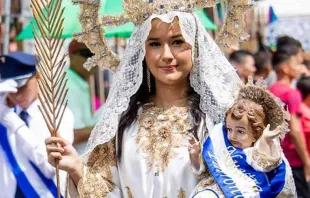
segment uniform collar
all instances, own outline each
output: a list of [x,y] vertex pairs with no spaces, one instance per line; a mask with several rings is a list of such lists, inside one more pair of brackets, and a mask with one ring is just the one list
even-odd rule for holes
[[16,112],[18,115],[22,112],[20,111],[26,111],[29,115],[31,117],[35,116],[38,110],[38,105],[40,105],[40,102],[38,98],[32,102],[26,109],[23,109],[18,106],[16,108]]

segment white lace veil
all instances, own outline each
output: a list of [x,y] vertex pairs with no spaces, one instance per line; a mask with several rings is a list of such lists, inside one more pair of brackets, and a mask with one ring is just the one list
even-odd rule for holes
[[115,136],[117,132],[120,118],[122,114],[128,108],[131,96],[135,94],[139,88],[142,82],[143,72],[143,60],[145,56],[145,42],[151,29],[151,22],[154,18],[158,18],[164,22],[171,23],[177,17],[178,17],[183,37],[192,46],[193,52],[193,68],[190,75],[190,83],[194,90],[201,96],[200,103],[200,108],[206,115],[206,124],[209,130],[213,127],[214,123],[219,123],[224,118],[224,114],[227,109],[233,102],[236,94],[235,93],[240,84],[240,80],[233,67],[225,57],[220,49],[204,28],[196,14],[181,12],[177,12],[173,11],[162,15],[153,15],[140,25],[136,26],[129,41],[120,63],[113,78],[113,83],[106,103],[104,109],[102,117],[93,130],[89,139],[86,151],[88,153],[93,150],[96,146],[107,142]]

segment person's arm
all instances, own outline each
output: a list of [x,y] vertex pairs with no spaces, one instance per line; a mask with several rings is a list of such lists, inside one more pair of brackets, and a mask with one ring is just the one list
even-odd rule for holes
[[22,153],[32,162],[39,168],[46,177],[51,178],[55,176],[55,169],[48,163],[47,159],[46,150],[44,145],[44,141],[40,142],[34,135],[33,133],[19,117],[14,111],[7,111],[3,116],[1,120],[1,124],[5,126],[10,133],[15,133],[16,139],[17,151]]
[[246,160],[248,164],[252,166],[256,171],[265,172],[269,172],[277,167],[281,164],[282,160],[282,154],[281,149],[276,140],[267,141],[263,139],[259,139],[255,144],[254,147],[250,147],[243,150],[246,156]]
[[[84,164],[71,144],[62,138],[60,137],[51,137],[46,140],[46,144],[48,155],[48,161],[55,167],[55,160],[59,159],[59,168],[69,173],[68,184],[67,189],[68,197],[93,197],[91,196],[100,197],[121,197],[120,183],[119,179],[117,161],[116,163],[115,142],[115,138],[105,144],[99,145],[88,155],[87,162]],[[61,153],[60,149],[64,149]],[[55,146],[57,144],[60,146]]]
[[[301,159],[304,165],[310,168],[310,164],[309,155],[307,149],[305,140],[301,126],[300,119],[298,115],[294,114],[292,114],[291,117],[289,124],[290,126],[290,130],[289,134],[293,144],[294,144],[296,151]],[[310,169],[309,170],[310,172]]]
[[255,142],[254,147],[252,147],[245,149],[244,150],[247,156],[247,161],[255,170],[263,172],[268,172],[272,170],[280,165],[282,161],[282,150],[279,143],[279,137],[282,132],[283,134],[285,129],[281,126],[279,126],[275,129],[274,130],[270,130],[270,125],[268,124],[260,138]]

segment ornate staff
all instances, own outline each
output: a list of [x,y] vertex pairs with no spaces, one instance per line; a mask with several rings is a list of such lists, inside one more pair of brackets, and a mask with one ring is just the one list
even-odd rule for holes
[[[60,56],[60,51],[63,45],[64,41],[61,37],[63,30],[63,24],[64,20],[63,16],[64,8],[61,9],[61,4],[62,0],[53,0],[49,2],[49,0],[32,0],[31,9],[37,25],[36,27],[32,22],[32,26],[35,42],[36,54],[38,58],[37,66],[39,75],[39,99],[41,104],[39,108],[43,116],[47,126],[52,136],[56,136],[56,132],[58,131],[62,118],[68,102],[66,98],[68,90],[66,87],[67,80],[65,78],[66,72],[65,74],[64,67],[67,61],[64,61],[66,55]],[[59,166],[58,159],[56,162],[57,192],[58,198],[60,198]]]

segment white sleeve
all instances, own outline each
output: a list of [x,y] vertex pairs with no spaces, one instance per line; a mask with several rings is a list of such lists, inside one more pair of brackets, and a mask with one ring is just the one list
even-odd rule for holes
[[[35,164],[46,177],[51,178],[55,177],[55,168],[48,163],[46,148],[44,140],[38,139],[35,135],[25,124],[15,112],[11,111],[6,114],[5,117],[6,126],[10,132],[12,132],[16,134],[17,145],[19,145],[18,150],[23,153],[29,160]],[[60,129],[66,133],[60,134],[71,143],[73,142],[73,118],[72,113],[68,111],[64,114]],[[60,173],[61,183],[65,184],[65,176],[62,170]],[[46,128],[42,128],[42,130],[47,130]]]
[[[255,143],[254,147],[247,148],[243,150],[245,152],[247,159],[247,163],[252,166],[255,170],[263,172],[268,172],[272,170],[280,165],[282,161],[281,150],[280,145],[275,141],[277,140],[273,140],[273,143],[270,148],[271,152],[272,155],[270,156],[265,153],[264,153],[262,149],[258,148],[258,142]],[[260,138],[259,140],[256,141],[260,141]]]
[[37,165],[40,170],[45,176],[49,178],[53,178],[55,175],[55,168],[53,167],[48,163],[46,150],[45,145],[44,143],[38,141],[36,137],[34,135],[26,125],[23,126],[17,129],[16,133],[16,137],[17,145],[19,145],[18,149],[26,155],[30,161]]
[[67,189],[67,196],[72,198],[81,197],[92,197],[113,198],[117,198],[122,197],[119,174],[118,166],[116,158],[115,147],[115,139],[112,140],[102,145],[98,146],[90,153],[88,157],[83,158],[88,158],[82,169],[82,177],[79,182],[77,186],[74,184],[70,178],[68,178]]

